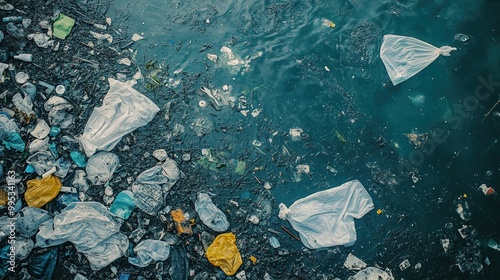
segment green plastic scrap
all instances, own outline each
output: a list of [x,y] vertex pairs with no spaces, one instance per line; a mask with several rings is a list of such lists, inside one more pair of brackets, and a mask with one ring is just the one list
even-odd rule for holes
[[207,149],[207,154],[202,156],[197,162],[199,165],[206,169],[208,169],[214,171],[218,171],[223,168],[227,166],[226,165],[223,161],[223,160],[226,156],[227,155],[223,152],[218,152],[210,150]]
[[246,166],[246,162],[244,161],[239,160],[237,163],[237,166],[235,170],[235,173],[239,175],[244,175],[245,170]]
[[341,133],[337,130],[335,131],[338,138],[342,143],[346,143],[346,140]]
[[57,38],[61,39],[65,39],[70,33],[75,22],[75,20],[61,13],[60,13],[58,18],[55,21],[53,25],[53,35]]

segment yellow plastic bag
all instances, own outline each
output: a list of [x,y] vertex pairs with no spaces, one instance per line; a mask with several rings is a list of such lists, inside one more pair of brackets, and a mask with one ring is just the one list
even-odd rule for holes
[[0,190],[0,205],[5,206],[7,205],[8,200],[8,196],[6,192],[2,190]]
[[27,181],[27,189],[24,195],[24,197],[28,205],[30,206],[39,208],[42,207],[56,197],[60,191],[62,184],[58,178],[52,175],[46,177],[41,179],[34,179]]
[[242,263],[242,259],[237,247],[235,244],[236,240],[236,236],[232,233],[225,233],[217,236],[211,245],[207,248],[206,255],[209,262],[215,266],[219,266],[225,274],[229,276],[234,275]]

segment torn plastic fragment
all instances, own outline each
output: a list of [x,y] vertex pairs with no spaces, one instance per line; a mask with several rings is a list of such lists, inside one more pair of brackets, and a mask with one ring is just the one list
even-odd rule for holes
[[242,262],[241,256],[236,245],[236,236],[232,233],[225,233],[217,236],[213,242],[208,248],[206,252],[206,256],[210,263],[221,268],[225,274],[230,276],[235,274],[239,267],[241,266]]
[[479,188],[480,188],[485,195],[491,195],[495,193],[495,190],[491,187],[489,187],[485,184],[481,184]]
[[345,267],[351,270],[361,270],[365,268],[366,268],[367,264],[363,261],[355,256],[353,254],[349,253],[344,264]]
[[53,28],[53,36],[60,39],[65,39],[70,33],[73,26],[75,22],[75,20],[61,13],[59,13],[59,17],[54,21]]
[[288,208],[282,202],[279,206],[279,218],[288,220],[294,229],[298,231],[302,242],[307,247],[313,249],[341,245],[351,246],[356,240],[356,230],[353,218],[360,218],[373,209],[374,205],[370,196],[361,183],[357,180],[353,180],[345,183],[340,186],[318,192],[296,201]]
[[386,269],[386,271],[384,271],[378,268],[372,267],[367,267],[367,268],[348,278],[348,280],[394,280],[394,278],[390,270]]
[[173,219],[176,224],[176,227],[178,235],[185,234],[189,234],[190,236],[193,232],[190,223],[185,218],[182,210],[181,209],[177,209],[170,212]]

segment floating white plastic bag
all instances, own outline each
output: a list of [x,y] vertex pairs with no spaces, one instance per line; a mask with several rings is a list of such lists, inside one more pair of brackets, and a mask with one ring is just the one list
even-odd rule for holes
[[445,46],[438,48],[427,43],[412,37],[410,37],[388,34],[384,36],[380,51],[380,57],[384,64],[388,74],[393,84],[396,85],[412,77],[429,65],[440,55],[449,56],[451,51],[456,50],[456,48]]
[[159,109],[152,101],[128,85],[119,81],[109,78],[110,89],[104,98],[102,106],[94,109],[85,127],[80,141],[88,157],[94,154],[96,150],[111,151],[117,144],[123,136],[148,123],[154,118]]
[[340,186],[315,193],[311,195],[296,201],[288,208],[282,203],[279,206],[280,210],[279,214],[279,218],[288,220],[294,229],[299,232],[301,240],[305,246],[312,249],[341,245],[352,245],[356,240],[356,232],[353,218],[361,218],[374,207],[372,200],[370,196],[361,183],[357,180],[353,180],[345,183]]

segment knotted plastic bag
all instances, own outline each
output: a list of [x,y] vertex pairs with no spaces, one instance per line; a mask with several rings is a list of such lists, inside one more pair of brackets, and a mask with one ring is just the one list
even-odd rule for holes
[[438,48],[430,44],[412,37],[410,37],[388,34],[384,36],[380,51],[380,57],[384,64],[388,74],[393,84],[396,85],[412,77],[432,63],[435,59],[441,55],[446,56],[450,56],[450,52],[457,49],[456,48],[445,46]]
[[279,206],[279,218],[288,220],[294,229],[299,232],[300,238],[304,245],[311,249],[341,245],[352,245],[356,240],[356,233],[355,224],[353,218],[361,218],[374,207],[371,197],[358,180],[353,180],[333,188],[318,192],[296,201],[288,208],[282,202]]
[[225,233],[217,236],[211,245],[207,248],[206,255],[209,262],[215,266],[219,266],[225,274],[230,276],[235,274],[239,267],[241,266],[242,262],[241,256],[236,245],[235,244],[236,240],[236,236],[232,233]]
[[34,179],[27,181],[27,189],[24,195],[26,201],[29,206],[35,207],[39,208],[42,207],[56,197],[60,190],[62,186],[62,184],[58,178],[52,175],[46,177],[41,179]]

